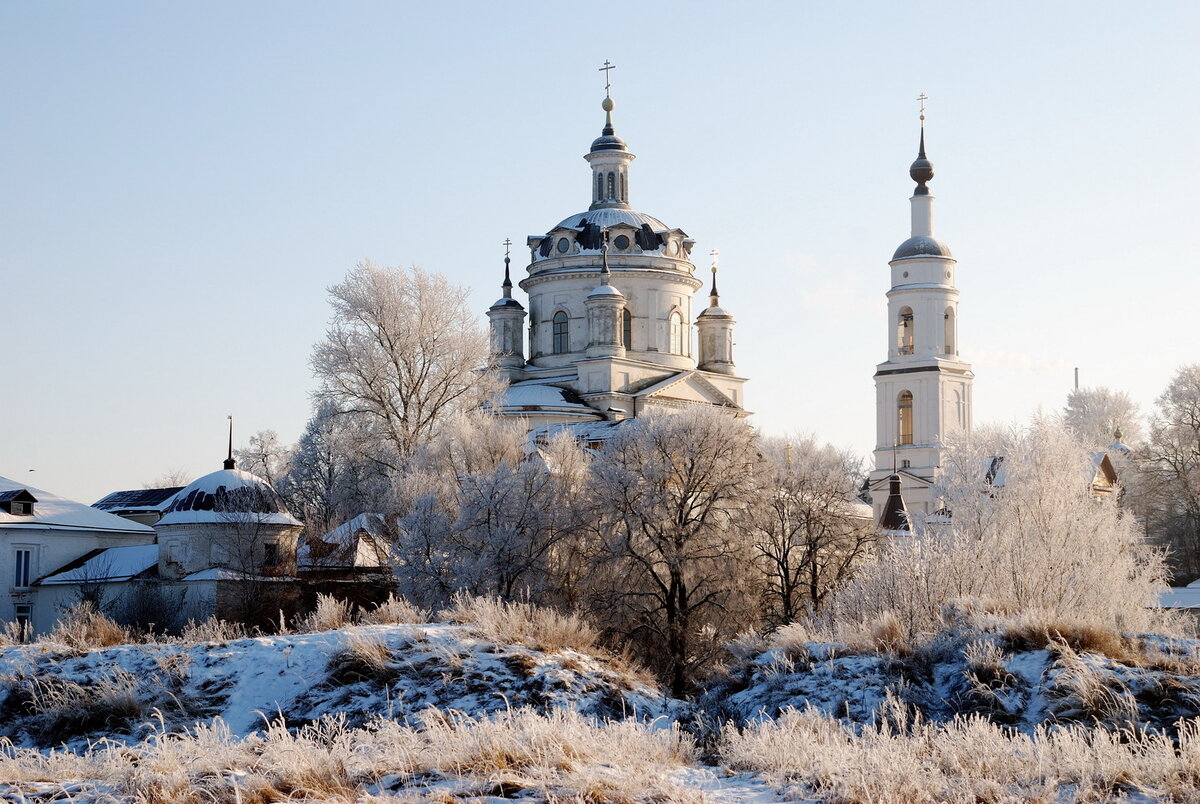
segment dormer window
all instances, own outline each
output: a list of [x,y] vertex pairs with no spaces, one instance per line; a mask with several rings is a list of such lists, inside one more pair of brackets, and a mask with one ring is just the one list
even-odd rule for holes
[[10,490],[0,491],[0,511],[16,516],[32,516],[34,512],[34,505],[38,500],[26,489],[14,489]]

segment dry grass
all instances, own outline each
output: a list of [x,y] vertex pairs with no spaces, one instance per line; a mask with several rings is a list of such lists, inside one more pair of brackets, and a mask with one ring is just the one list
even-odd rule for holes
[[346,684],[368,681],[386,683],[397,676],[398,669],[391,650],[386,643],[376,637],[359,634],[349,634],[345,646],[331,657],[328,665],[330,681],[337,684]]
[[492,598],[484,598],[460,594],[456,596],[452,607],[440,613],[440,617],[449,621],[468,624],[482,637],[498,644],[519,644],[537,650],[549,652],[567,649],[583,652],[592,651],[598,643],[599,635],[586,621],[574,614],[567,614],[521,602],[507,602]]
[[181,631],[178,641],[187,644],[212,643],[224,644],[238,639],[247,638],[250,634],[244,624],[226,621],[212,616],[200,622],[189,620]]
[[318,632],[334,630],[353,624],[352,607],[348,601],[339,600],[330,595],[318,595],[316,609],[297,622],[297,629],[302,632]]
[[82,801],[103,790],[115,798],[147,804],[257,804],[299,798],[332,802],[364,800],[367,786],[373,786],[382,794],[408,800],[456,800],[487,795],[518,796],[523,790],[535,800],[640,802],[699,801],[701,796],[676,784],[668,775],[696,758],[693,742],[676,727],[658,728],[624,721],[601,725],[568,711],[543,716],[527,711],[510,711],[485,720],[430,709],[417,729],[384,720],[367,729],[349,729],[335,718],[290,732],[277,722],[261,734],[239,740],[218,722],[184,734],[162,734],[130,748],[101,743],[80,754],[60,750],[44,752],[0,746],[0,776],[21,791],[25,783],[65,779],[85,780],[72,797]]
[[8,678],[9,695],[8,706],[30,716],[24,725],[33,731],[43,743],[55,743],[97,731],[121,731],[136,720],[145,717],[148,711],[147,697],[138,677],[122,669],[114,669],[85,683],[50,675],[43,677],[23,674]]
[[1052,649],[1057,645],[1067,645],[1072,651],[1096,653],[1124,663],[1139,664],[1145,655],[1134,639],[1128,637],[1111,627],[1095,623],[1048,616],[1035,612],[1022,614],[1006,621],[1002,628],[1001,634],[1007,646],[1013,650],[1031,650]]
[[[1148,800],[1195,801],[1200,797],[1200,722],[1187,722],[1180,731],[1178,747],[1168,737],[1134,732],[1117,733],[1076,727],[1039,730],[1032,735],[1011,733],[978,718],[960,719],[943,726],[920,722],[863,727],[860,733],[815,711],[791,711],[777,719],[740,731],[730,728],[724,732],[719,751],[722,761],[733,770],[759,772],[786,791],[786,798],[812,797],[852,804],[909,804],[913,802],[997,802],[1117,801],[1140,792]],[[899,709],[890,720],[906,717]]]
[[361,615],[360,620],[361,624],[421,624],[428,623],[431,618],[431,612],[416,606],[403,598],[397,598],[390,594],[387,600],[379,604],[376,608]]
[[93,603],[86,601],[75,605],[63,612],[53,630],[47,634],[38,637],[37,642],[44,644],[63,645],[74,651],[82,653],[94,648],[100,648],[131,643],[135,641],[132,633],[117,624],[98,610]]

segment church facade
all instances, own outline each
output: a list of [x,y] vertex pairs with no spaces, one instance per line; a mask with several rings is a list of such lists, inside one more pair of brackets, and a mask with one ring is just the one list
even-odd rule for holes
[[715,256],[708,305],[693,319],[693,296],[704,286],[691,259],[694,242],[684,231],[634,209],[630,203],[630,166],[635,157],[612,126],[613,100],[604,98],[605,126],[584,157],[590,167],[588,208],[564,218],[545,233],[527,238],[530,260],[519,286],[528,297],[528,309],[513,297],[509,258],[506,254],[502,297],[488,309],[492,359],[510,383],[493,412],[525,419],[529,427],[622,421],[652,409],[707,404],[744,416],[743,378],[737,376],[732,354],[734,318],[718,303]]
[[932,487],[941,463],[945,438],[972,430],[973,376],[971,366],[960,357],[958,339],[958,290],[955,285],[956,262],[948,246],[934,235],[934,199],[927,188],[935,170],[925,154],[923,115],[918,159],[910,167],[910,177],[918,184],[910,200],[911,236],[898,246],[889,264],[891,280],[888,292],[887,359],[875,368],[877,422],[874,467],[869,480],[876,522],[887,531],[901,529],[900,509],[918,518],[938,509]]

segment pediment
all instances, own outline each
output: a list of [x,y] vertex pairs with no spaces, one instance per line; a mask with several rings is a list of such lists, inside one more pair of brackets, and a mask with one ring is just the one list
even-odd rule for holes
[[691,370],[669,377],[636,393],[636,397],[661,402],[680,402],[705,403],[725,407],[740,408],[735,402],[697,371]]
[[[902,493],[907,490],[917,488],[930,488],[933,484],[931,481],[906,471],[903,469],[899,469],[895,472],[901,477],[901,487]],[[881,476],[877,479],[871,482],[868,487],[872,491],[882,490],[886,492],[888,489],[889,477],[890,473]]]

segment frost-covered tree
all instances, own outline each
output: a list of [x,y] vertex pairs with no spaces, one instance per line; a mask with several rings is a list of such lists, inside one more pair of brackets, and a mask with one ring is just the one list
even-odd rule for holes
[[389,483],[379,465],[362,457],[364,450],[359,441],[366,436],[353,418],[340,415],[336,407],[327,401],[318,404],[297,444],[290,452],[284,484],[289,503],[294,513],[304,520],[308,535],[318,537],[339,524],[362,512],[387,513],[390,509]]
[[1144,440],[1142,416],[1137,404],[1126,393],[1102,387],[1073,389],[1068,395],[1064,415],[1065,423],[1085,446],[1094,450],[1100,450],[1113,443],[1115,430],[1121,429],[1123,443],[1134,445],[1139,444]]
[[454,413],[477,408],[499,389],[499,379],[487,368],[488,340],[475,311],[467,306],[465,289],[452,285],[444,276],[420,269],[382,268],[365,261],[350,271],[344,281],[329,288],[333,316],[324,338],[316,345],[310,362],[320,383],[318,399],[333,403],[340,414],[355,417],[371,436],[359,442],[370,458],[394,471],[400,469],[421,442],[430,439]]
[[627,422],[593,459],[587,483],[596,539],[596,555],[590,575],[593,609],[611,632],[634,642],[642,656],[659,669],[677,696],[686,693],[698,668],[708,663],[723,643],[757,620],[757,572],[748,535],[751,501],[756,493],[759,458],[755,434],[746,424],[718,410],[692,409],[676,414],[649,415]]
[[250,437],[248,447],[235,450],[239,468],[263,479],[278,492],[291,509],[287,477],[289,461],[294,448],[281,443],[277,433],[272,429],[258,431]]
[[857,460],[829,445],[820,445],[812,436],[799,439],[772,439],[763,441],[762,490],[753,504],[750,530],[765,576],[767,618],[775,625],[788,624],[808,612],[820,612],[829,593],[845,581],[875,540],[870,515],[864,519],[855,515]]
[[[946,603],[974,598],[1003,613],[1032,610],[1130,631],[1152,628],[1157,623],[1152,609],[1163,586],[1165,567],[1162,554],[1148,546],[1132,516],[1122,512],[1113,500],[1096,500],[1089,487],[1095,469],[1089,452],[1057,417],[1038,417],[1025,427],[1002,431],[981,431],[947,448],[937,489],[950,513],[949,520],[939,516],[919,524],[913,537],[891,538],[832,601],[833,618],[844,626],[878,621],[885,616],[896,616],[910,637],[938,630]],[[1003,457],[1002,471],[989,483],[988,470],[996,457]]]
[[1143,451],[1143,473],[1147,476],[1151,501],[1147,506],[1155,530],[1161,529],[1166,542],[1170,545],[1182,574],[1194,577],[1200,574],[1200,363],[1181,367],[1157,401],[1157,411],[1152,418],[1148,443]]
[[[537,455],[527,455],[525,428],[520,424],[477,412],[458,416],[438,437],[417,452],[409,470],[396,482],[397,508],[406,512],[400,523],[397,548],[402,564],[396,569],[402,590],[428,603],[444,603],[456,591],[505,599],[561,597],[558,571],[564,568],[560,552],[567,540],[578,537],[581,510],[568,496],[579,475],[565,466],[551,467]],[[562,457],[570,447],[561,443],[553,447],[561,465],[574,462]]]

